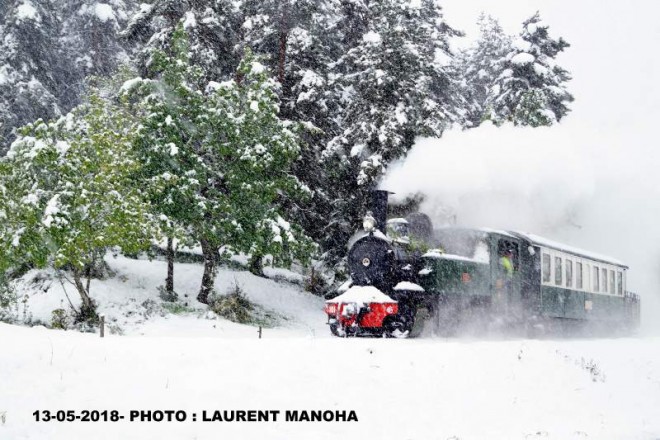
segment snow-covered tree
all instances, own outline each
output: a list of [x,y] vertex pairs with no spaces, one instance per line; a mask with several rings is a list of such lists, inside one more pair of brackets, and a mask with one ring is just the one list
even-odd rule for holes
[[484,118],[489,118],[490,111],[486,105],[492,89],[502,72],[504,59],[511,51],[511,38],[505,34],[498,21],[492,17],[481,14],[478,22],[480,33],[479,37],[474,46],[463,52],[457,58],[457,62],[463,82],[462,87],[468,108],[466,118],[467,126],[472,127],[478,126]]
[[119,36],[119,32],[126,24],[129,16],[133,11],[133,0],[116,0],[105,2],[100,2],[96,0],[67,0],[62,7],[63,11],[62,40],[70,53],[70,57],[74,62],[74,67],[81,76],[107,76],[112,74],[120,64],[129,62],[128,57]]
[[93,319],[95,315],[95,303],[90,295],[91,268],[103,258],[108,249],[118,247],[125,252],[133,253],[148,247],[151,234],[148,207],[142,197],[140,189],[132,184],[132,176],[137,170],[138,163],[132,153],[132,127],[126,114],[93,94],[87,104],[52,123],[38,121],[19,130],[20,134],[3,161],[0,178],[5,225],[1,231],[0,243],[3,247],[2,256],[10,255],[14,263],[27,263],[39,266],[49,265],[71,271],[71,281],[80,295],[82,302],[81,309],[77,311],[79,319]]
[[[9,220],[11,202],[10,197],[11,185],[8,189],[4,177],[0,182],[0,277],[4,282],[6,273],[15,263],[11,250],[13,239],[13,231],[18,230]],[[6,176],[11,174],[11,165],[5,160],[0,160],[0,176]]]
[[47,120],[66,113],[80,103],[81,96],[85,93],[84,81],[85,75],[109,75],[124,58],[125,53],[117,37],[118,28],[125,22],[126,16],[133,7],[133,0],[113,0],[106,3],[92,0],[69,0],[65,1],[47,0],[7,0],[0,3],[0,140],[4,137],[5,143],[0,146],[0,154],[4,152],[15,135],[14,130],[20,126],[40,118]]
[[331,80],[333,62],[341,56],[343,49],[340,29],[339,0],[312,0],[294,1],[269,0],[265,1],[247,0],[243,6],[242,44],[264,58],[266,64],[276,75],[280,85],[281,115],[287,119],[303,123],[308,128],[299,134],[302,140],[300,156],[293,165],[293,174],[312,190],[310,197],[304,202],[282,198],[281,202],[294,219],[302,225],[308,233],[317,238],[322,237],[326,219],[330,213],[331,201],[324,189],[328,186],[326,172],[320,158],[327,142],[339,133],[338,123],[341,112],[336,86]]
[[34,2],[27,0],[9,0],[3,5],[4,13],[0,18],[0,127],[0,137],[10,140],[16,127],[40,118],[52,118],[62,114],[61,103],[68,100],[76,92],[70,92],[61,99],[56,92],[76,83],[77,77],[65,75],[67,64],[67,55],[57,36],[61,30],[55,3],[49,0]]
[[142,75],[147,76],[153,62],[152,56],[157,49],[167,51],[177,26],[183,25],[188,37],[191,62],[201,68],[204,76],[208,80],[223,80],[233,74],[240,59],[238,30],[240,20],[239,9],[242,3],[230,0],[155,0],[149,4],[142,4],[140,10],[132,16],[122,35],[138,49],[137,63]]
[[[347,102],[342,124],[343,132],[330,143],[328,152],[344,155],[359,163],[359,171],[355,178],[360,185],[369,185],[381,176],[388,163],[403,156],[412,145],[414,136],[419,135],[437,136],[458,117],[455,105],[455,90],[452,86],[454,79],[448,77],[448,65],[452,58],[448,38],[457,33],[443,21],[441,10],[432,0],[413,2],[405,0],[384,0],[371,5],[368,27],[357,47],[351,49],[339,62],[341,71],[340,81]],[[435,89],[437,83],[445,83],[447,87]]]
[[311,250],[311,244],[298,227],[284,220],[276,202],[283,195],[300,191],[300,184],[290,173],[290,166],[300,152],[294,125],[278,117],[279,104],[275,82],[268,77],[267,70],[248,51],[236,74],[236,79],[220,83],[204,81],[201,69],[191,65],[184,27],[180,25],[172,36],[169,53],[154,51],[151,64],[155,79],[130,81],[125,87],[125,94],[135,90],[146,96],[143,128],[139,132],[138,146],[148,177],[160,193],[162,213],[184,226],[201,246],[204,257],[204,272],[198,299],[206,304],[213,287],[221,250],[272,256],[282,263],[290,262],[292,258],[307,259]]
[[242,45],[249,48],[255,53],[264,57],[272,71],[277,72],[277,80],[283,84],[283,95],[287,106],[292,110],[301,102],[316,102],[323,107],[324,100],[322,87],[327,80],[327,73],[329,66],[340,54],[340,43],[337,28],[338,15],[336,11],[339,5],[338,0],[245,0],[243,8],[243,23],[241,27]]
[[567,70],[556,64],[555,59],[558,54],[570,45],[562,38],[554,39],[549,36],[548,26],[543,24],[538,12],[523,23],[523,30],[518,38],[513,43],[513,48],[502,62],[502,71],[491,93],[486,105],[492,109],[492,118],[496,124],[511,120],[515,125],[528,125],[532,126],[551,125],[561,120],[570,110],[567,104],[573,100],[573,96],[567,91],[566,82],[570,80],[570,75]]
[[168,89],[164,88],[156,81],[145,81],[138,79],[124,83],[121,98],[126,102],[139,99],[139,103],[130,107],[140,118],[141,122],[134,141],[135,150],[141,164],[141,169],[136,178],[141,183],[150,202],[151,208],[162,232],[167,238],[167,273],[165,289],[169,298],[174,299],[174,255],[178,243],[188,243],[192,239],[185,226],[188,206],[185,202],[189,195],[189,187],[183,182],[187,179],[195,179],[190,175],[186,175],[192,158],[180,151],[180,147],[194,136],[190,131],[193,126],[187,116],[190,109],[189,103],[171,99]]
[[368,191],[383,174],[389,163],[406,155],[417,135],[440,136],[445,128],[461,118],[457,88],[450,64],[453,56],[449,46],[449,37],[459,34],[443,21],[441,8],[432,0],[413,2],[405,0],[384,0],[369,4],[365,32],[338,62],[336,66],[336,80],[341,90],[343,110],[340,121],[341,133],[330,142],[325,153],[328,163],[328,172],[333,176],[332,190],[336,192],[333,204],[334,213],[327,231],[336,251],[354,229],[365,209]]
[[191,244],[193,240],[190,225],[195,219],[191,206],[195,201],[195,190],[199,184],[199,174],[196,168],[199,164],[195,149],[183,147],[194,140],[198,133],[199,119],[203,117],[205,102],[203,96],[203,73],[200,68],[189,65],[187,41],[182,25],[175,31],[167,48],[169,55],[159,49],[151,49],[149,73],[154,79],[135,78],[125,82],[119,92],[120,100],[141,120],[134,142],[135,150],[141,164],[140,173],[136,176],[142,183],[162,232],[167,238],[167,274],[165,288],[168,298],[174,298],[174,263],[175,243]]
[[370,13],[369,10],[369,1],[363,0],[340,0],[340,19],[337,25],[340,31],[341,39],[341,43],[344,48],[350,48],[357,47],[361,42],[363,35],[367,33]]

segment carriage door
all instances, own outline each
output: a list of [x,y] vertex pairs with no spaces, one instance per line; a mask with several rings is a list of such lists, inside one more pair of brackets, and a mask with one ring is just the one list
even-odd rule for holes
[[521,279],[520,242],[512,237],[499,237],[494,244],[494,250],[491,264],[492,292],[493,310],[504,317],[511,319],[517,320],[522,318],[521,290]]

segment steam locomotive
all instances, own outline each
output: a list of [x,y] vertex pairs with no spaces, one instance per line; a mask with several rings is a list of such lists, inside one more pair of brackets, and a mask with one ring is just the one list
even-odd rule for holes
[[640,296],[626,290],[628,266],[615,259],[575,248],[528,233],[487,229],[472,229],[452,227],[434,229],[429,217],[419,212],[403,218],[386,220],[388,205],[388,191],[373,191],[372,208],[363,219],[363,230],[356,233],[348,243],[348,265],[351,278],[326,301],[325,310],[331,332],[336,336],[371,335],[393,337],[416,336],[426,324],[435,332],[450,334],[467,322],[480,325],[522,329],[533,332],[550,328],[596,328],[634,330],[640,323]]

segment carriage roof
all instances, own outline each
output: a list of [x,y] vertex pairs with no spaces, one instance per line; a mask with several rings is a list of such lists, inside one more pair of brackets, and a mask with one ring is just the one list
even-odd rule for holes
[[456,233],[468,234],[478,236],[479,233],[484,234],[497,234],[501,236],[524,240],[532,245],[559,251],[598,262],[610,264],[628,269],[628,267],[625,263],[612,257],[585,250],[548,239],[535,234],[524,232],[500,230],[488,228],[476,228],[476,229],[456,227],[446,227],[434,230],[435,236],[442,231],[450,230]]
[[533,234],[522,232],[509,232],[509,234],[525,240],[529,242],[533,245],[552,249],[564,252],[596,261],[610,264],[622,267],[628,269],[627,265],[621,261],[611,257],[571,246],[561,243]]

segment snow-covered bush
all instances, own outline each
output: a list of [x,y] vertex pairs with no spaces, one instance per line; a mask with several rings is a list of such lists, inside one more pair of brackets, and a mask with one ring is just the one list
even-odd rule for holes
[[56,309],[52,311],[51,328],[56,329],[60,329],[64,330],[68,329],[69,323],[69,318],[66,310],[59,308],[61,309]]
[[168,313],[177,315],[178,314],[182,314],[192,312],[193,310],[185,305],[177,302],[168,302],[162,304],[162,309]]
[[0,276],[0,322],[12,323],[16,320],[17,302],[17,296],[15,291],[5,276]]
[[254,310],[254,306],[247,298],[241,287],[236,283],[227,295],[213,295],[209,305],[210,309],[216,314],[233,322],[244,324],[254,323],[255,321],[252,315]]
[[316,270],[313,266],[309,274],[305,279],[304,284],[304,289],[309,292],[315,295],[322,296],[327,292],[329,284],[322,271]]
[[164,301],[169,302],[173,302],[177,300],[178,298],[178,294],[174,291],[168,291],[165,286],[158,286],[157,289],[159,293],[159,297]]

